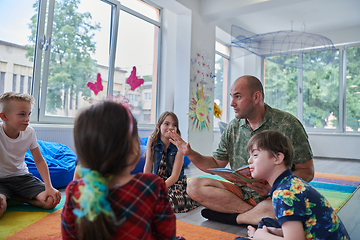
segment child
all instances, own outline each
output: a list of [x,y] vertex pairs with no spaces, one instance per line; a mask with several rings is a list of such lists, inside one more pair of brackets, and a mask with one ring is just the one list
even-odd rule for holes
[[[29,118],[34,100],[32,96],[25,94],[12,92],[8,92],[0,95],[0,116],[2,120],[0,124],[0,217],[4,214],[7,208],[7,201],[12,198],[44,209],[53,209],[61,201],[61,194],[58,190],[54,189],[51,183],[48,167],[39,149],[34,129],[29,126]],[[25,153],[29,148],[38,170],[44,182],[32,175],[28,170],[25,160]]]
[[201,205],[192,200],[186,192],[187,182],[183,167],[184,157],[178,150],[176,146],[170,142],[170,137],[169,132],[176,131],[179,136],[180,134],[178,119],[174,112],[166,111],[160,115],[154,131],[148,139],[146,150],[146,160],[144,168],[144,172],[149,173],[153,172],[163,178],[165,181],[168,191],[169,200],[173,209],[176,213],[187,212]]
[[66,188],[66,200],[61,217],[62,221],[61,228],[63,239],[174,239],[176,231],[176,218],[167,198],[167,191],[164,181],[156,175],[139,173],[135,175],[130,174],[138,162],[141,153],[138,138],[137,122],[128,109],[122,105],[111,101],[102,101],[87,108],[78,115],[74,124],[74,141],[79,163],[77,170],[82,175],[80,179],[72,181]]
[[[293,163],[293,148],[288,137],[277,131],[264,131],[253,136],[249,141],[247,147],[250,156],[248,161],[252,177],[257,178],[265,179],[272,187],[269,194],[272,198],[273,206],[277,221],[268,218],[262,220],[263,227],[256,230],[252,226],[248,226],[248,236],[254,239],[289,239],[293,240],[300,239],[350,239],[348,234],[343,224],[333,209],[322,195],[310,185],[292,173],[290,169]],[[270,226],[278,226],[279,228],[270,227],[266,222],[271,223]]]

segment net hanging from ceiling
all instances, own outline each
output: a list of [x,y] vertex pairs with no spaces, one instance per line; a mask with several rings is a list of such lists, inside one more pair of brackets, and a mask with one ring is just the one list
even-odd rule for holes
[[[236,58],[244,56],[252,53],[276,63],[289,67],[300,68],[311,68],[314,66],[324,66],[330,63],[334,58],[336,50],[331,40],[327,37],[316,34],[291,30],[285,31],[270,32],[262,34],[254,34],[238,26],[232,25],[231,30],[231,43],[229,46],[234,47],[232,56]],[[298,55],[301,53],[306,53],[304,54]]]

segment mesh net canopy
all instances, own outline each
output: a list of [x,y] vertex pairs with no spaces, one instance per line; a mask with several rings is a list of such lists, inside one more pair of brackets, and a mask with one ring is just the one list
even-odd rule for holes
[[[317,65],[326,65],[331,62],[334,58],[336,50],[332,42],[329,38],[317,34],[288,30],[290,31],[280,31],[261,34],[255,34],[232,24],[231,31],[231,43],[229,46],[233,47],[233,58],[241,57],[252,53],[279,64],[296,68],[304,68],[304,64],[299,63],[300,59],[304,62],[309,62],[316,61]],[[294,58],[294,55],[298,55],[301,53],[311,53],[309,54],[302,54],[302,58]],[[312,64],[307,64],[308,68]],[[294,59],[298,59],[295,62]]]

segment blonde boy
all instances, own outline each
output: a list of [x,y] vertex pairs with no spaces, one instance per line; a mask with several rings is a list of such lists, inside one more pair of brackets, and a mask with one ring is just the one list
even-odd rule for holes
[[[0,217],[5,213],[7,206],[7,201],[12,198],[45,209],[52,209],[61,201],[61,195],[59,191],[54,188],[51,183],[48,167],[46,162],[42,156],[37,141],[34,129],[29,126],[29,119],[31,112],[31,108],[34,101],[33,97],[27,94],[8,92],[0,95],[0,116],[2,120],[0,124]],[[25,162],[25,153],[29,148],[38,170],[44,182],[35,177],[29,172]]]
[[[289,239],[293,240],[316,239],[349,239],[349,236],[343,224],[324,196],[323,196],[309,184],[292,173],[291,169],[293,162],[294,151],[291,143],[288,137],[277,131],[269,130],[254,135],[248,142],[247,149],[250,155],[248,161],[252,177],[256,178],[265,179],[272,187],[269,193],[271,197],[276,219],[265,218],[260,222],[257,231],[253,226],[248,226],[248,236],[254,239]],[[235,239],[245,239],[240,237]]]

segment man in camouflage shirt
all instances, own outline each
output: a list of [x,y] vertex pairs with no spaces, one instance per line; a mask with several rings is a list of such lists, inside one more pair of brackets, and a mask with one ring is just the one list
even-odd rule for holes
[[[173,142],[181,153],[185,155],[201,170],[206,172],[210,168],[223,168],[229,163],[233,170],[248,164],[247,161],[250,155],[245,151],[248,141],[252,135],[265,130],[278,130],[290,138],[295,150],[293,173],[308,182],[312,180],[314,175],[314,167],[312,157],[312,152],[308,141],[308,137],[301,123],[291,114],[272,108],[264,103],[264,92],[260,80],[255,77],[246,75],[238,78],[232,85],[230,91],[230,95],[232,98],[231,105],[234,109],[236,119],[230,121],[222,136],[217,149],[212,156],[204,156],[191,149],[190,145],[182,140],[179,136],[174,133],[172,134]],[[193,178],[189,180],[187,191],[190,197],[207,208],[202,210],[202,215],[211,220],[232,224],[249,224],[256,225],[262,218],[267,217],[275,218],[271,200],[267,195],[270,189],[270,185],[257,182],[245,185],[237,185],[207,178]]]

